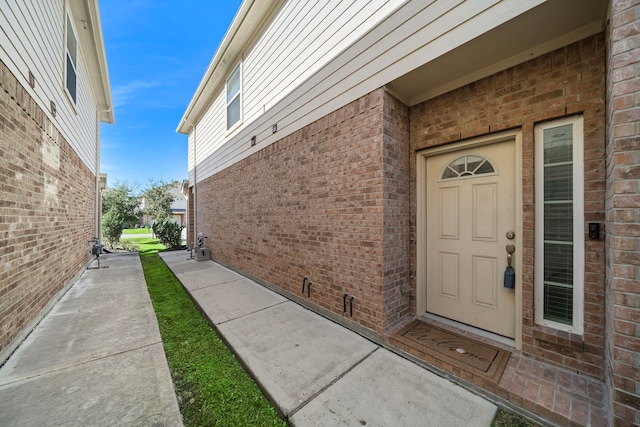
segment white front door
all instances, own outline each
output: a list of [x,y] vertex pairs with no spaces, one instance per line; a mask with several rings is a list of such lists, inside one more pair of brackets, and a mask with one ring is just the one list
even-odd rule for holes
[[515,195],[515,144],[513,139],[496,143],[428,157],[426,161],[427,174],[426,185],[427,276],[426,311],[511,338],[515,337],[515,289],[504,288],[504,272],[508,262],[506,246],[515,243],[521,236],[506,236],[516,230]]

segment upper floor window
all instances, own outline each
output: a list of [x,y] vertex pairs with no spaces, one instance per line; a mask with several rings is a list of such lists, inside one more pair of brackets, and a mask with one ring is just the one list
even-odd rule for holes
[[583,329],[584,220],[583,185],[584,176],[583,167],[583,127],[582,116],[564,119],[537,125],[535,131],[535,165],[536,175],[535,188],[536,268],[535,272],[536,286],[536,323],[581,334]]
[[77,51],[78,49],[77,38],[71,22],[70,16],[66,15],[66,33],[65,56],[65,86],[68,93],[74,104],[76,103],[77,91]]
[[226,100],[227,122],[227,130],[231,129],[236,124],[241,121],[241,66],[239,63],[226,81]]

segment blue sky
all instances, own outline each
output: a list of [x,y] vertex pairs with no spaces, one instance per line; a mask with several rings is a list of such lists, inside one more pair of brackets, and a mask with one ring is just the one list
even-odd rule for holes
[[108,174],[108,186],[125,181],[140,191],[149,185],[150,180],[181,180],[187,178],[187,136],[175,132],[182,116],[217,48],[241,4],[241,0],[100,0],[99,5],[116,121],[116,125],[101,124],[101,172]]

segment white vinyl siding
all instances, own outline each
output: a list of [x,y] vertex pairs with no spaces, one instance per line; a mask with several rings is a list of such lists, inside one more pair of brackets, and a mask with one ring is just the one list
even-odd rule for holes
[[[436,58],[537,5],[541,1],[513,2],[496,0],[477,2],[450,1],[438,0],[430,2],[392,0],[388,1],[355,0],[351,2],[315,2],[289,1],[285,3],[252,46],[243,53],[243,125],[230,135],[226,135],[224,87],[220,88],[217,96],[198,122],[198,180],[204,179],[300,128],[390,82],[424,63]],[[272,135],[271,127],[277,123],[278,132]],[[255,134],[257,142],[252,148],[250,141]],[[210,132],[201,132],[201,127],[206,127]]]
[[573,117],[537,125],[535,131],[535,158],[536,182],[535,186],[536,214],[535,220],[536,228],[535,279],[536,323],[581,334],[583,329],[583,300],[584,248],[583,155],[583,126],[582,117]]
[[368,30],[400,5],[403,1],[393,0],[392,1],[312,2],[301,1],[287,2],[273,22],[246,56],[244,73],[245,77],[245,100],[247,117],[254,117],[264,112],[324,66],[328,62],[352,44]]
[[[83,162],[93,173],[96,169],[96,103],[82,51],[82,46],[78,45],[76,69],[77,76],[76,81],[77,94],[75,109],[70,101],[65,88],[65,75],[66,47],[65,32],[67,9],[64,1],[54,0],[31,0],[19,1],[0,1],[0,58],[7,66],[40,107],[56,126]],[[34,74],[36,81],[34,90],[29,86],[28,79],[29,70]],[[50,101],[56,104],[56,118],[52,117],[50,110]]]

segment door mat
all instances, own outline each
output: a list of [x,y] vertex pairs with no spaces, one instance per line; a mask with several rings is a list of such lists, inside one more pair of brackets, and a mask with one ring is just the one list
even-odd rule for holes
[[396,340],[410,347],[463,370],[483,377],[497,384],[505,368],[511,353],[507,351],[445,330],[419,320],[415,320],[394,335]]

